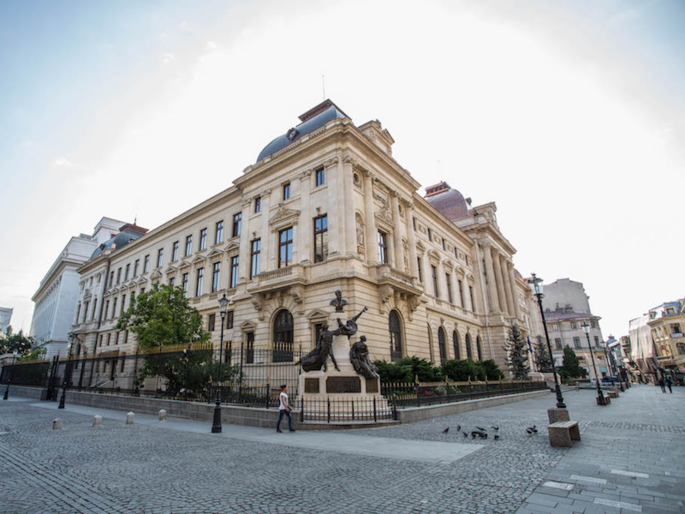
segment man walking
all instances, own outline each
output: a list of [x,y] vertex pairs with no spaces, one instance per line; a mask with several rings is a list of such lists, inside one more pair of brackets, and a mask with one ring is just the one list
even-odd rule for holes
[[672,380],[670,376],[666,378],[666,386],[668,387],[669,393],[673,394],[672,393]]
[[658,381],[658,385],[659,385],[662,391],[662,393],[664,393],[666,392],[665,387],[665,382],[663,378],[660,378]]
[[283,433],[280,429],[281,420],[282,420],[284,416],[288,416],[289,432],[295,432],[295,429],[293,428],[291,410],[289,405],[287,392],[289,387],[286,385],[281,385],[281,392],[279,395],[279,415],[277,425],[277,433]]

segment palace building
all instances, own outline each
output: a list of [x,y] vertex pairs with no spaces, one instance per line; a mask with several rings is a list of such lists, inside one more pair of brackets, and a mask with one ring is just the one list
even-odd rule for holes
[[394,360],[413,355],[439,363],[445,359],[494,359],[506,372],[504,346],[510,323],[515,322],[532,338],[545,333],[530,289],[513,266],[514,247],[498,229],[495,203],[475,206],[444,182],[426,189],[425,198],[418,193],[420,185],[392,156],[393,137],[377,120],[358,125],[329,99],[300,116],[300,123],[265,146],[255,163],[245,168],[229,188],[156,228],[127,241],[124,247],[99,249],[79,270],[82,286],[79,301],[83,309],[72,330],[78,335],[74,356],[127,355],[137,353],[134,338],[115,330],[117,320],[135,297],[156,283],[169,283],[183,288],[218,346],[220,325],[218,298],[225,294],[231,300],[223,340],[234,344],[312,349],[321,324],[336,317],[329,303],[338,288],[349,302],[345,315],[370,308],[358,321],[360,334],[366,335],[372,359]]

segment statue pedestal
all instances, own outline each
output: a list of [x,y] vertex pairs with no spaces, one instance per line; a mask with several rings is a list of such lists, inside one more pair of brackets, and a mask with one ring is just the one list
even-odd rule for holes
[[327,371],[321,370],[302,373],[299,378],[299,393],[305,421],[326,421],[330,422],[357,421],[367,421],[377,419],[388,419],[391,415],[391,409],[386,399],[381,396],[379,378],[368,379],[356,373],[349,357],[350,346],[347,336],[334,336],[332,350],[340,371],[336,370],[331,358],[327,363]]

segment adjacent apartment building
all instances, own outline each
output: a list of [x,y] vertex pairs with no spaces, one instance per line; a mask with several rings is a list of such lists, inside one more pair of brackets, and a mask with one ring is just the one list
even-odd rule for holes
[[103,217],[96,226],[92,235],[82,234],[71,238],[41,281],[38,289],[32,298],[35,305],[30,334],[45,351],[44,358],[50,358],[56,355],[65,355],[69,337],[68,335],[75,318],[79,295],[82,291],[78,269],[82,264],[90,259],[98,246],[118,234],[125,222]]
[[504,343],[510,323],[518,323],[531,338],[543,333],[530,289],[513,267],[515,248],[499,230],[494,202],[474,207],[444,182],[426,189],[426,198],[418,193],[420,185],[393,157],[394,139],[378,120],[357,125],[329,99],[300,116],[300,123],[266,145],[253,164],[244,169],[228,188],[113,252],[98,253],[78,268],[82,286],[77,301],[82,309],[73,327],[78,339],[75,355],[108,358],[112,361],[91,373],[91,386],[104,383],[100,374],[116,370],[121,387],[129,373],[120,357],[137,353],[134,337],[116,330],[116,322],[135,297],[158,283],[179,286],[202,315],[216,345],[221,327],[218,300],[224,293],[231,300],[223,337],[228,345],[312,349],[322,322],[336,322],[329,303],[338,288],[349,302],[345,316],[370,308],[358,321],[360,334],[366,335],[372,359],[396,360],[412,354],[438,363],[445,359],[495,359],[504,370]]
[[0,307],[0,334],[4,334],[11,323],[11,319],[13,311],[13,308],[8,308]]

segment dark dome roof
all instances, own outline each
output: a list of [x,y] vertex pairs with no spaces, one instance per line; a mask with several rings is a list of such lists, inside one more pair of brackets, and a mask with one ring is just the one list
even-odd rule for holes
[[92,259],[107,249],[113,248],[115,251],[123,247],[133,240],[137,239],[143,235],[147,229],[137,230],[135,229],[139,227],[132,228],[128,228],[125,226],[121,232],[104,243],[103,243],[97,247],[91,256]]
[[468,216],[470,199],[468,202],[459,191],[455,189],[451,189],[447,183],[441,182],[440,184],[426,188],[427,193],[425,199],[435,208],[448,219],[453,221]]
[[[304,122],[289,130],[286,134],[278,137],[265,146],[259,155],[256,162],[285,148],[298,140],[305,135],[310,133],[322,127],[332,120],[338,118],[343,119],[347,116],[334,104],[329,100],[326,101],[303,115],[299,118]],[[307,117],[308,114],[316,112],[316,114]]]

